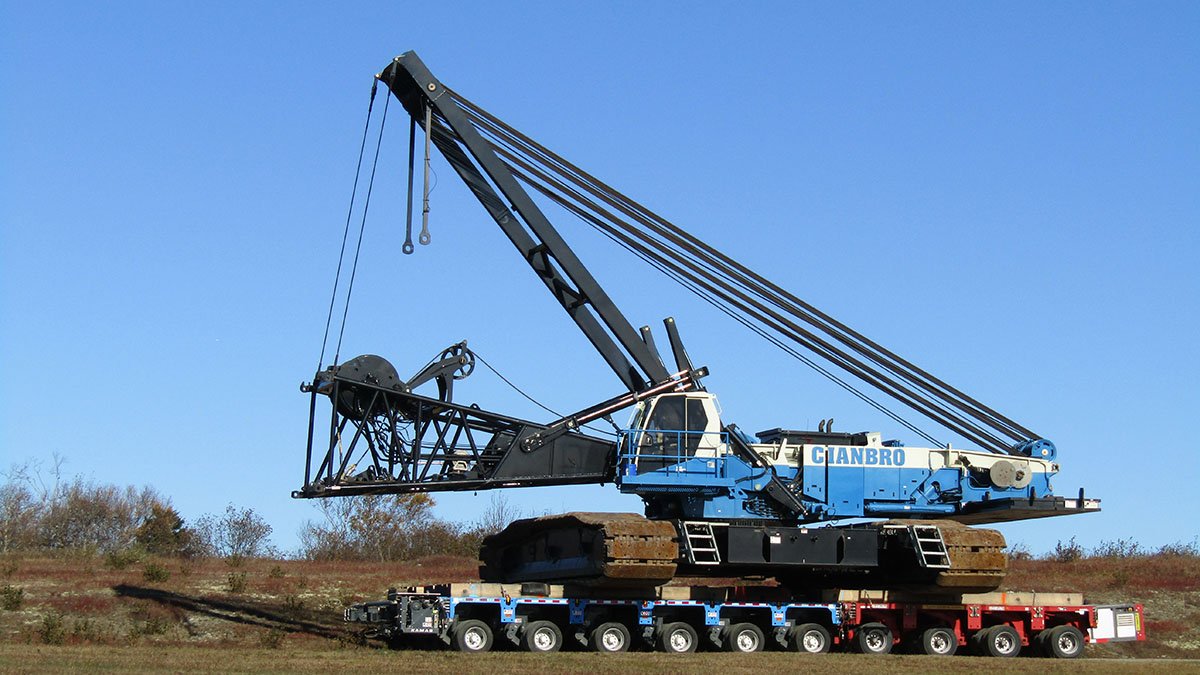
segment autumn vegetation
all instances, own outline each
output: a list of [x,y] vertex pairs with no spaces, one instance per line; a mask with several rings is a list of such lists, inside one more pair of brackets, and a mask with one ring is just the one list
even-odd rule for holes
[[[477,579],[475,553],[481,538],[520,516],[499,496],[476,522],[456,523],[437,518],[429,495],[377,496],[321,500],[314,518],[300,529],[298,549],[284,552],[271,547],[272,526],[251,509],[232,504],[189,521],[180,516],[168,497],[152,489],[114,486],[43,470],[11,469],[0,488],[0,648],[0,654],[45,647],[92,650],[78,654],[60,650],[62,667],[127,666],[126,660],[153,669],[155,654],[143,650],[168,646],[182,651],[208,648],[235,649],[248,654],[285,648],[324,668],[331,662],[320,655],[331,650],[372,650],[382,647],[341,622],[341,610],[349,603],[380,599],[388,588]],[[1092,656],[1200,658],[1200,554],[1197,539],[1147,550],[1132,539],[1117,539],[1089,549],[1068,538],[1040,555],[1016,544],[1007,589],[1081,592],[1090,603],[1141,602],[1146,606],[1147,643],[1089,648]],[[428,663],[432,671],[460,668],[453,661]],[[0,670],[13,665],[0,656]]]
[[186,522],[167,497],[149,487],[116,486],[63,476],[58,463],[49,472],[26,465],[10,470],[0,488],[0,554],[38,552],[79,552],[102,555],[115,565],[152,556],[192,559],[212,557],[230,559],[281,557],[326,561],[403,561],[438,555],[473,556],[483,536],[507,526],[518,515],[505,499],[497,497],[477,521],[465,524],[438,519],[433,512],[434,499],[426,494],[365,496],[317,501],[319,517],[304,524],[299,533],[299,549],[289,552],[276,551],[269,541],[274,528],[252,509],[227,504],[224,509]]

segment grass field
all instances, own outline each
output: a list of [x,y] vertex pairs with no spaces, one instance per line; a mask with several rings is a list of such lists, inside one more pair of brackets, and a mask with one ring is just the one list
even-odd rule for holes
[[564,653],[548,657],[514,652],[472,656],[443,651],[392,651],[362,638],[340,620],[345,604],[381,598],[389,587],[472,579],[475,562],[461,558],[434,558],[411,563],[326,563],[273,560],[244,561],[155,559],[135,560],[74,554],[58,556],[9,556],[0,558],[0,671],[186,671],[303,672],[365,668],[372,672],[400,667],[422,673],[551,670],[557,672],[682,672],[707,668],[732,673],[771,669],[901,673],[983,668],[996,672],[1176,672],[1200,668],[1200,560],[1193,555],[1079,560],[1075,562],[1016,561],[1006,587],[1013,590],[1082,591],[1088,603],[1141,602],[1146,606],[1147,642],[1089,646],[1086,660],[1066,662],[1022,658],[1006,660],[959,657],[950,660],[894,655],[881,658],[836,654],[812,657],[781,653],[742,655],[711,653],[683,656],[643,653],[623,655]]
[[451,652],[323,649],[289,650],[237,647],[220,650],[190,646],[133,647],[8,645],[0,649],[0,669],[9,672],[262,672],[326,673],[339,671],[429,673],[526,673],[553,672],[628,673],[718,672],[724,674],[749,673],[834,672],[850,675],[876,675],[885,669],[890,675],[942,673],[986,668],[989,673],[1165,673],[1200,672],[1200,661],[1083,659],[1066,662],[1022,658],[1002,660],[967,657],[944,658],[890,655],[882,658],[839,653],[813,656],[784,653],[667,655],[654,653],[607,655],[568,652],[550,655],[505,652],[470,656]]

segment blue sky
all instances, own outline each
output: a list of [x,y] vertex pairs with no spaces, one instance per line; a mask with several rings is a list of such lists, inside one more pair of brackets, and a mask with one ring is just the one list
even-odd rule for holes
[[[301,480],[308,400],[297,391],[316,363],[371,77],[396,54],[415,49],[443,81],[523,131],[830,313],[1056,442],[1062,467],[1056,488],[1103,498],[1103,514],[1005,526],[1006,536],[1042,551],[1073,535],[1086,544],[1128,536],[1153,546],[1197,536],[1194,520],[1176,516],[1200,485],[1195,433],[1200,414],[1196,261],[1200,250],[1200,7],[1193,3],[828,3],[540,3],[328,4],[15,2],[0,8],[0,348],[6,374],[0,393],[0,459],[4,465],[61,454],[68,470],[105,482],[154,485],[191,518],[233,502],[264,513],[287,549],[313,506],[288,497]],[[405,133],[397,122],[386,137],[343,354],[379,353],[410,375],[444,346],[463,339],[530,393],[559,410],[576,409],[619,392],[620,385],[444,163],[432,198],[432,245],[401,256]],[[902,430],[571,222],[559,220],[563,233],[637,326],[676,316],[694,360],[709,366],[728,419],[749,430],[805,426],[833,416],[839,429]],[[508,498],[529,512],[641,508],[637,499],[596,487],[509,491]],[[546,416],[483,370],[458,386],[458,399],[537,420]],[[470,493],[438,497],[442,516],[470,521],[489,497]]]

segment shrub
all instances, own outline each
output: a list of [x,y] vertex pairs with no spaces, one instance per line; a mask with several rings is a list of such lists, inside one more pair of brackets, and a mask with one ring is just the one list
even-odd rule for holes
[[170,577],[170,572],[162,565],[154,561],[146,563],[143,569],[143,579],[148,582],[153,583],[159,583],[166,582]]
[[1189,542],[1177,542],[1164,545],[1157,551],[1156,555],[1174,557],[1200,557],[1200,536]]
[[272,527],[251,508],[240,509],[229,503],[224,513],[217,515],[206,515],[197,521],[195,529],[198,547],[206,553],[233,559],[240,559],[246,557],[258,557],[273,553],[269,543]]
[[1127,586],[1130,580],[1130,574],[1128,570],[1122,569],[1113,570],[1109,583],[1109,587],[1115,589],[1123,588]]
[[106,637],[100,625],[89,618],[73,619],[71,634],[76,640],[84,642],[99,643],[104,641]]
[[1049,556],[1050,560],[1062,563],[1074,562],[1080,560],[1084,555],[1084,548],[1078,544],[1074,536],[1066,542],[1059,540],[1056,544],[1054,549]]
[[36,545],[38,524],[40,519],[40,506],[35,499],[31,490],[26,486],[15,482],[11,473],[9,481],[0,487],[0,552],[6,552],[29,549]]
[[135,639],[142,636],[156,636],[165,634],[168,630],[170,626],[170,619],[159,616],[148,616],[134,623],[129,630],[129,639]]
[[1007,553],[1009,558],[1013,560],[1032,560],[1033,556],[1028,545],[1023,542],[1015,542],[1009,545]]
[[52,612],[43,616],[38,632],[39,636],[44,644],[51,645],[62,645],[65,640],[65,630],[62,615],[56,612]]
[[108,552],[128,547],[135,541],[138,528],[150,514],[154,505],[165,504],[166,500],[149,487],[139,491],[132,487],[121,488],[113,485],[99,485],[76,477],[73,481],[58,487],[50,496],[39,526],[42,546],[67,549],[93,548],[102,552]]
[[288,614],[295,616],[300,614],[304,608],[304,600],[294,595],[289,594],[284,597],[284,608]]
[[193,530],[184,526],[184,522],[176,510],[167,503],[155,503],[150,506],[150,512],[137,529],[135,535],[135,541],[148,552],[155,555],[192,557],[200,553],[201,547]]
[[236,594],[242,593],[246,590],[247,584],[247,574],[244,572],[232,572],[227,575],[226,589],[229,593]]
[[134,564],[138,563],[142,560],[144,552],[135,547],[126,548],[109,552],[105,557],[105,565],[110,568],[118,571],[123,570]]
[[286,635],[284,631],[277,629],[271,629],[260,634],[259,639],[260,643],[264,648],[273,649],[277,649],[281,646]]
[[7,480],[0,488],[0,552],[45,548],[88,552],[111,553],[135,545],[161,555],[176,555],[182,551],[191,535],[167,500],[150,487],[137,488],[96,483],[79,477],[64,481],[61,458],[56,457],[53,465],[47,474],[35,462],[17,466],[4,473]]
[[283,568],[280,565],[276,564],[270,570],[268,574],[269,578],[274,579],[282,579],[285,575]]
[[1141,556],[1143,553],[1139,544],[1131,538],[1123,538],[1112,541],[1103,541],[1096,547],[1092,553],[1092,557],[1107,558],[1129,558]]
[[0,609],[7,611],[15,611],[20,609],[23,603],[24,597],[24,589],[20,587],[15,587],[9,584],[5,584],[0,590]]
[[123,570],[136,563],[140,562],[143,556],[143,552],[139,549],[132,547],[111,551],[105,556],[105,564],[112,569],[119,571]]
[[476,555],[478,537],[460,525],[437,519],[432,512],[434,501],[428,494],[407,494],[403,495],[372,495],[323,500],[317,504],[322,516],[322,522],[308,521],[301,530],[301,554],[311,560],[364,560],[387,561],[410,560],[433,555]]

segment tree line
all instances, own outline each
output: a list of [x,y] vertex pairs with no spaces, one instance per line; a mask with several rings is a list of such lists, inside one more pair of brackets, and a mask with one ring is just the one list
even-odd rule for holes
[[[25,551],[88,551],[103,554],[134,552],[162,556],[243,558],[282,555],[269,542],[274,528],[252,509],[229,504],[225,509],[186,522],[167,497],[151,487],[115,486],[77,477],[63,478],[60,460],[47,472],[28,464],[10,469],[0,487],[0,554]],[[503,496],[497,493],[478,521],[460,524],[435,517],[433,498],[426,494],[405,495],[374,495],[318,500],[316,518],[302,524],[296,556],[316,560],[350,560],[401,561],[436,555],[474,556],[483,537],[502,529],[519,515]]]

